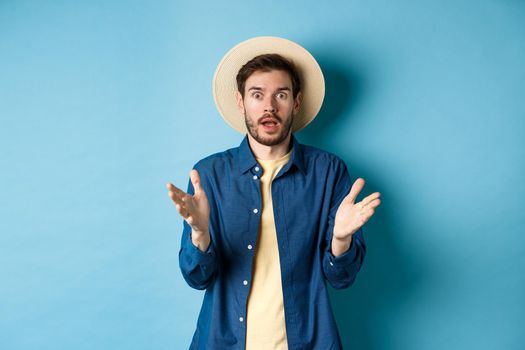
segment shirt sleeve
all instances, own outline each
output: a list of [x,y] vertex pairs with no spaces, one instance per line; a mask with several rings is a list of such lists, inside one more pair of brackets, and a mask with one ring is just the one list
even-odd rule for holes
[[[179,264],[183,277],[190,287],[197,289],[202,290],[207,288],[214,280],[217,269],[217,258],[214,246],[213,234],[211,225],[209,226],[211,241],[209,246],[206,252],[202,252],[199,248],[194,245],[191,238],[191,227],[185,220],[183,223],[183,230],[181,242],[181,247],[179,253]],[[210,203],[211,192],[207,191],[203,181],[203,174],[199,171],[201,178],[201,182]],[[190,179],[187,194],[194,195],[194,189]]]
[[327,281],[336,289],[343,289],[352,285],[363,263],[364,257],[366,253],[366,247],[361,227],[353,236],[351,245],[348,250],[340,256],[336,257],[332,254],[331,249],[335,217],[338,207],[342,201],[349,192],[352,184],[346,167],[343,161],[339,161],[336,167],[336,174],[334,183],[334,189],[330,206],[327,230],[325,234],[325,243],[322,266],[324,275]]

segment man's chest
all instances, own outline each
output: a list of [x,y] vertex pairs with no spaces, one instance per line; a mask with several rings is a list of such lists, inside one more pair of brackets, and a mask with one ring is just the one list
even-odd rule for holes
[[[318,236],[324,225],[329,212],[330,200],[330,187],[326,182],[326,177],[322,178],[307,177],[300,173],[296,173],[274,178],[265,197],[264,188],[259,179],[249,174],[220,187],[212,185],[213,199],[211,206],[211,224],[215,228],[216,242],[225,253],[245,253],[248,246],[255,247],[258,238],[264,213],[267,218],[268,210],[272,211],[279,248],[281,252],[294,255],[309,252],[318,241]],[[269,194],[272,198],[265,198]]]

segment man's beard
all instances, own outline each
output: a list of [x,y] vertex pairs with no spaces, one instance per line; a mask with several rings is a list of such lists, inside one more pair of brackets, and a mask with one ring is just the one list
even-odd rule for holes
[[[293,120],[293,114],[286,120],[284,124],[281,118],[274,114],[268,113],[264,115],[255,123],[252,120],[246,113],[246,110],[244,113],[246,127],[250,135],[259,143],[266,146],[273,146],[277,145],[281,143],[287,138],[292,126]],[[268,116],[278,120],[281,125],[281,131],[277,134],[271,136],[267,136],[259,135],[258,131],[259,121]]]

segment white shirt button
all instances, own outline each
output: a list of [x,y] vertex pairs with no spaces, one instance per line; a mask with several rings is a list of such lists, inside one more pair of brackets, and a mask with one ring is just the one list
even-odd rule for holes
[[258,213],[258,209],[256,207],[254,210],[253,208],[253,213],[257,214]]
[[244,280],[243,283],[245,286],[249,283],[248,282],[247,280]]
[[242,322],[244,321],[244,318],[243,317],[239,317],[239,321]]
[[253,177],[253,180],[257,180],[258,178],[255,174]]
[[260,169],[257,165],[254,169],[257,173]]
[[331,267],[332,266],[334,265],[333,262],[330,261],[329,263]]
[[250,250],[253,248],[252,245],[248,245],[247,248]]

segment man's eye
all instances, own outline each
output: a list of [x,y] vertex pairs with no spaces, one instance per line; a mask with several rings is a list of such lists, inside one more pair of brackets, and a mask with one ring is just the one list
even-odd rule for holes
[[280,99],[285,99],[287,98],[287,94],[285,93],[280,93],[276,96]]
[[257,99],[261,98],[262,95],[259,93],[255,93],[251,96]]

